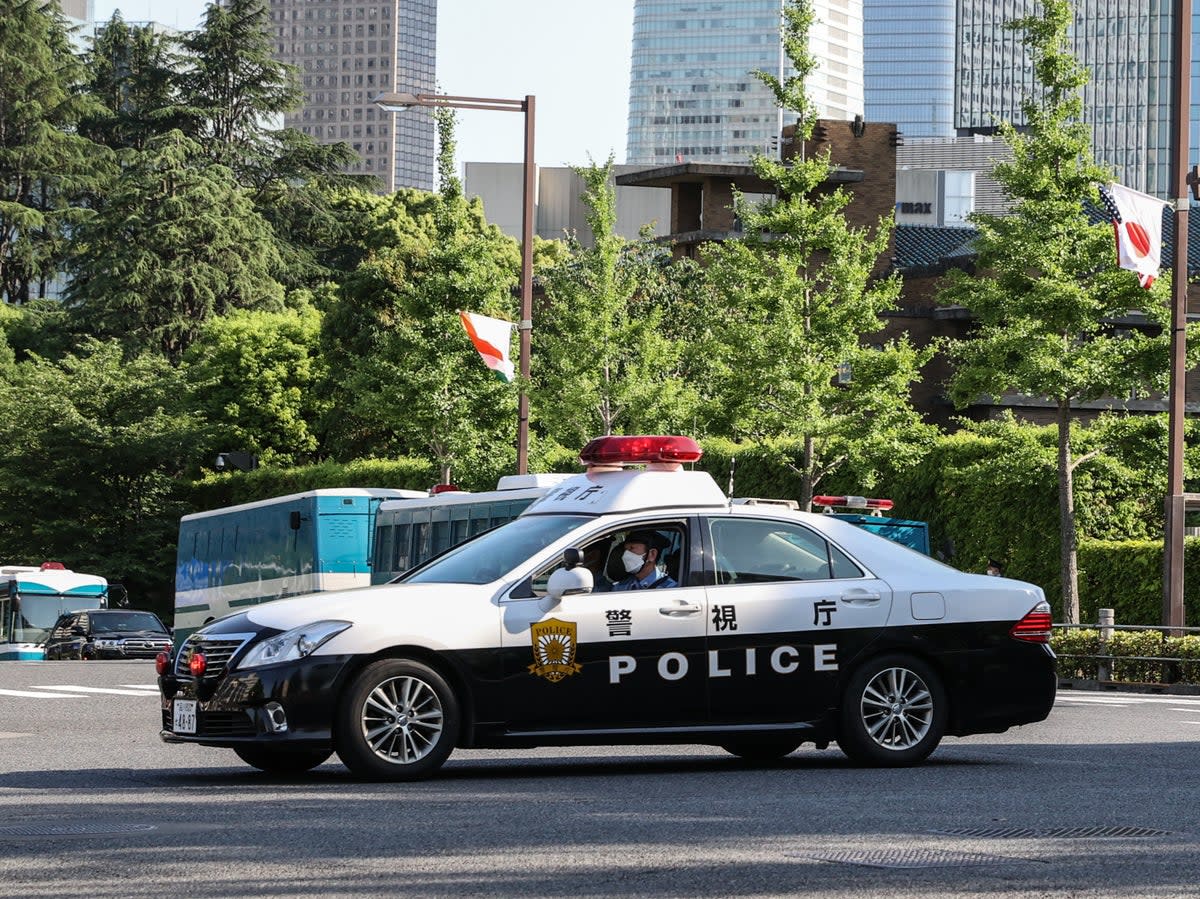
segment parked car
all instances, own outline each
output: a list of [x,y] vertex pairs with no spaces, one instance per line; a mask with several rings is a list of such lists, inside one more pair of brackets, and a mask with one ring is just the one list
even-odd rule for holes
[[153,612],[125,609],[78,610],[59,616],[46,641],[45,659],[111,659],[152,658],[171,647],[171,632]]

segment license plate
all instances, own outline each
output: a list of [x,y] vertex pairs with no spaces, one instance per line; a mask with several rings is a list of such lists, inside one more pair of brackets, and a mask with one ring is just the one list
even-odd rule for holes
[[198,703],[194,700],[177,700],[173,701],[173,732],[181,734],[192,734],[196,733],[197,713],[196,708]]

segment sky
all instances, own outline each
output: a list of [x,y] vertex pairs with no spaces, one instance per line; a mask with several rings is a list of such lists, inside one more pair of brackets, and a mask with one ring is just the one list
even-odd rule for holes
[[[437,78],[439,92],[465,96],[522,99],[527,95],[535,96],[535,155],[538,166],[587,165],[589,157],[602,164],[611,152],[618,163],[625,159],[633,6],[632,0],[458,0],[438,0]],[[458,162],[520,162],[523,157],[523,116],[503,111],[459,111],[456,132]],[[94,0],[94,18],[105,22],[117,8],[127,21],[153,20],[182,29],[196,28],[202,20],[205,0]]]

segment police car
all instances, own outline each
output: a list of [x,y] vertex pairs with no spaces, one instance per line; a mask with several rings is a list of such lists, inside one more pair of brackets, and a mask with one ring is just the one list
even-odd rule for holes
[[[307,771],[336,753],[355,775],[371,780],[413,780],[433,773],[457,747],[529,747],[550,745],[706,743],[756,761],[784,756],[806,741],[823,748],[834,740],[854,762],[878,766],[910,765],[928,757],[944,736],[996,732],[1046,718],[1056,697],[1050,609],[1040,588],[1014,580],[963,573],[844,521],[765,504],[732,504],[709,475],[682,467],[700,458],[700,447],[687,437],[599,437],[580,454],[587,471],[558,485],[512,522],[467,541],[384,586],[270,602],[211,623],[193,634],[176,655],[158,658],[163,740],[232,748],[248,764],[276,773]],[[646,589],[623,589],[636,577]]]

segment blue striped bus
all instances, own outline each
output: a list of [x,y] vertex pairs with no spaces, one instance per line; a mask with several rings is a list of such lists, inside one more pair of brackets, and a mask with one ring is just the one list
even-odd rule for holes
[[175,579],[175,645],[203,624],[243,607],[295,595],[369,585],[375,514],[381,503],[390,500],[426,498],[427,492],[378,488],[336,488],[314,490],[182,516],[180,526]]

